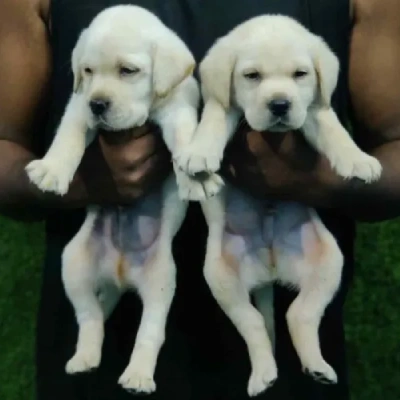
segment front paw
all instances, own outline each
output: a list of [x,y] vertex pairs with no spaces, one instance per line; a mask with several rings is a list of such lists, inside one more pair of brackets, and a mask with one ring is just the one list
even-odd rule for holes
[[31,161],[25,168],[31,182],[35,184],[38,188],[44,192],[48,191],[63,195],[68,192],[69,185],[73,177],[74,176],[69,176],[64,172],[65,166],[56,162],[51,161],[44,159]]
[[338,159],[331,160],[332,167],[339,175],[346,179],[358,178],[367,183],[373,182],[379,179],[382,173],[382,166],[377,159],[361,151],[344,151]]
[[192,144],[182,151],[177,154],[174,159],[177,164],[182,170],[190,175],[195,175],[202,172],[212,173],[217,172],[220,168],[221,163],[223,154],[212,148],[212,147],[201,144]]
[[214,173],[200,178],[191,177],[184,172],[175,168],[176,179],[177,183],[179,196],[182,200],[193,201],[201,201],[214,196],[219,193],[224,185],[224,181],[219,175]]

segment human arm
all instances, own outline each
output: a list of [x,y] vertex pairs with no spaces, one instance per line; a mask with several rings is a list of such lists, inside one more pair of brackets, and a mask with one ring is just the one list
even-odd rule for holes
[[44,21],[47,11],[43,2],[36,2],[5,0],[0,3],[0,57],[2,61],[0,66],[0,210],[4,214],[18,218],[25,214],[33,218],[43,215],[43,207],[46,203],[47,197],[29,183],[24,168],[27,163],[34,158],[35,132],[43,121],[45,117],[43,111],[46,100],[46,95],[48,82],[51,71],[50,50],[47,37],[48,33]]
[[354,136],[360,147],[379,160],[383,167],[382,177],[376,182],[367,184],[357,180],[344,180],[333,172],[327,160],[311,149],[301,134],[293,131],[281,136],[264,134],[247,130],[239,134],[227,151],[227,163],[234,174],[230,177],[232,181],[257,195],[300,201],[314,207],[338,208],[344,213],[359,220],[368,221],[377,221],[400,216],[400,114],[399,110],[400,98],[400,70],[398,66],[400,62],[400,4],[394,0],[356,0],[354,4],[354,25],[351,39],[350,58],[349,83],[354,119]]

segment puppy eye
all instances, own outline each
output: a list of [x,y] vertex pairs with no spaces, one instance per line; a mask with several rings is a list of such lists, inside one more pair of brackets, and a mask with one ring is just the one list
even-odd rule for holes
[[294,78],[297,79],[301,78],[307,75],[308,73],[307,71],[303,70],[296,70],[293,75]]
[[244,73],[244,77],[249,80],[256,81],[261,79],[261,75],[260,73],[256,71],[251,71],[253,72]]
[[119,72],[122,75],[131,75],[135,74],[139,72],[139,70],[138,68],[128,67],[120,67]]
[[87,67],[85,67],[84,70],[85,73],[89,75],[90,75],[94,72],[93,71],[91,68]]

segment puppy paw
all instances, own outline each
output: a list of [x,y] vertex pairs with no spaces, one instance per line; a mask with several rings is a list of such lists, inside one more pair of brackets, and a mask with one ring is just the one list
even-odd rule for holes
[[175,160],[177,164],[182,170],[190,175],[195,175],[202,172],[212,173],[217,172],[220,168],[221,163],[223,154],[217,151],[211,147],[196,143],[187,147],[187,148],[176,155]]
[[248,384],[248,396],[253,397],[259,395],[273,385],[276,381],[278,376],[277,373],[277,369],[275,365],[271,363],[266,363],[263,365],[261,365],[253,370]]
[[377,180],[381,177],[382,171],[382,166],[379,161],[375,158],[364,153],[364,157],[362,157],[354,163],[353,175],[363,180],[367,183],[373,182]]
[[218,194],[224,185],[225,184],[221,176],[215,173],[212,173],[206,178],[201,181],[202,186],[205,188],[206,198],[209,198],[214,196]]
[[193,201],[201,201],[216,195],[221,189],[224,185],[223,179],[217,174],[213,174],[202,177],[197,178],[191,177],[182,171],[177,169],[175,170],[178,189],[178,194],[182,200]]
[[323,360],[322,360],[317,363],[303,367],[304,373],[312,377],[316,381],[322,384],[336,384],[338,380],[335,372],[332,367]]
[[29,163],[26,167],[26,171],[31,182],[35,184],[38,188],[44,192],[48,191],[63,195],[68,191],[69,185],[73,177],[64,173],[65,166],[56,162],[51,161],[44,159],[40,160],[36,160]]
[[128,366],[124,372],[119,379],[118,383],[126,390],[134,394],[148,394],[153,393],[156,389],[156,385],[153,376],[144,372],[139,369]]
[[382,167],[379,161],[375,158],[361,151],[355,152],[344,152],[339,159],[332,161],[332,166],[337,173],[345,179],[358,178],[368,183],[374,182],[380,178],[382,171]]
[[99,366],[101,357],[101,353],[95,349],[85,349],[85,351],[78,352],[70,359],[66,365],[66,372],[69,374],[75,374],[79,373],[88,372],[95,369]]

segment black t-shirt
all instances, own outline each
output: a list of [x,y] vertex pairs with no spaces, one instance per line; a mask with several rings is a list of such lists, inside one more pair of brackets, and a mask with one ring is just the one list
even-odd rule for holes
[[[266,13],[280,13],[294,17],[325,39],[339,57],[342,66],[338,84],[332,103],[342,122],[346,117],[348,92],[347,81],[348,46],[350,33],[349,0],[151,0],[129,1],[97,0],[53,0],[51,5],[53,58],[54,62],[49,119],[46,131],[46,146],[50,144],[72,89],[71,53],[80,32],[100,10],[108,6],[124,3],[130,3],[145,7],[154,12],[184,40],[199,61],[216,39],[250,17]],[[204,281],[202,270],[207,229],[199,207],[195,204],[190,207],[187,218],[174,243],[174,250],[178,271],[177,291],[168,321],[166,341],[161,353],[156,373],[157,393],[149,399],[168,400],[234,400],[246,399],[246,390],[250,367],[246,347],[233,326],[214,301]],[[63,248],[80,227],[84,217],[84,210],[59,212],[47,221],[47,246],[38,333],[38,400],[126,400],[132,398],[117,386],[116,382],[130,356],[141,312],[141,306],[135,295],[126,295],[107,325],[102,364],[98,371],[89,376],[73,377],[65,375],[64,366],[74,351],[77,329],[71,307],[66,299],[61,280],[61,253]],[[334,211],[320,212],[321,217],[335,236],[345,256],[345,264],[342,288],[333,302],[328,308],[321,326],[321,345],[324,356],[339,375],[339,384],[328,387],[315,383],[301,372],[300,365],[289,338],[285,321],[285,311],[295,295],[281,288],[276,291],[277,355],[279,379],[275,386],[258,398],[273,400],[347,400],[347,388],[342,317],[342,307],[353,267],[354,222]]]

